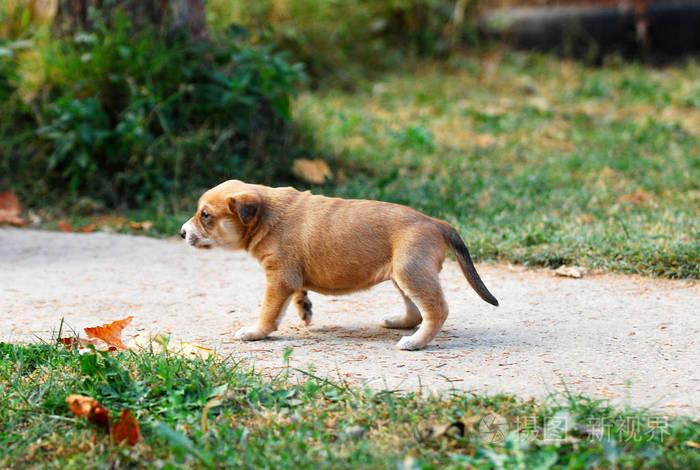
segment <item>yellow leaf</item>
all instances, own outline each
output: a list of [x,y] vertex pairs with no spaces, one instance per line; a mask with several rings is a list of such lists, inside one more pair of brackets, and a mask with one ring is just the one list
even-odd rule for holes
[[328,179],[332,179],[332,171],[325,161],[318,159],[313,160],[307,159],[298,159],[293,162],[292,170],[293,174],[306,181],[315,184],[322,184]]

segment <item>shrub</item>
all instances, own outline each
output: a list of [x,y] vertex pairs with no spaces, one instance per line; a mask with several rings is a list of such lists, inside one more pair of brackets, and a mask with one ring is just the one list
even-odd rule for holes
[[165,38],[149,28],[136,30],[122,16],[111,26],[61,39],[0,44],[0,102],[5,112],[0,117],[0,138],[8,144],[0,147],[0,185],[12,185],[31,201],[56,194],[70,197],[90,196],[110,206],[138,205],[158,197],[205,187],[225,178],[245,176],[267,182],[286,177],[293,153],[290,144],[295,136],[290,121],[290,98],[303,75],[300,65],[293,65],[268,47],[251,45],[239,29],[232,28],[207,42],[194,42],[181,38]]

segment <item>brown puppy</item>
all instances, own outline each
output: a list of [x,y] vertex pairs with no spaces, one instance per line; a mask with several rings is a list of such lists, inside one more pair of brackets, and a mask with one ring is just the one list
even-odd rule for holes
[[406,309],[404,314],[384,318],[383,326],[390,328],[412,328],[421,325],[413,335],[404,337],[397,344],[398,348],[408,350],[420,349],[429,343],[441,329],[448,313],[438,276],[448,247],[452,249],[468,282],[481,298],[494,306],[499,303],[484,285],[476,271],[466,247],[457,231],[446,222],[432,218],[405,206],[377,201],[331,198],[298,191],[290,187],[274,188],[231,180],[212,188],[201,197],[195,215],[182,226],[181,235],[190,245],[201,248],[220,247],[246,250],[260,262],[266,274],[267,286],[257,326],[240,329],[235,336],[245,341],[263,339],[277,329],[283,313],[289,301],[293,300],[303,321],[308,325],[311,320],[311,306],[306,290],[335,295],[366,289],[378,283],[391,279],[402,294]]

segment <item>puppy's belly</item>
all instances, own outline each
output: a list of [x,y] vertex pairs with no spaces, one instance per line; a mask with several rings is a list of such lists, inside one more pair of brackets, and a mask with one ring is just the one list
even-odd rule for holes
[[391,270],[389,266],[383,266],[373,269],[358,269],[356,266],[351,269],[339,270],[336,265],[333,269],[321,270],[314,270],[306,275],[304,281],[304,288],[313,291],[328,295],[341,295],[367,289],[375,285],[391,278]]

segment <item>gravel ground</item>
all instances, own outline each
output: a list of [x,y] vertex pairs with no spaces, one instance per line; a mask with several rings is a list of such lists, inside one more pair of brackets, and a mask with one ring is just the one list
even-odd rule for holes
[[50,337],[62,319],[77,330],[134,314],[135,319],[125,332],[127,338],[168,332],[177,340],[193,342],[254,361],[257,368],[273,373],[283,366],[282,351],[293,346],[291,365],[333,378],[380,387],[432,390],[460,389],[483,393],[505,392],[541,398],[564,389],[666,413],[700,416],[700,283],[689,281],[673,281],[614,275],[590,275],[582,279],[557,278],[545,270],[523,270],[497,265],[478,266],[485,283],[502,304],[498,309],[485,304],[470,288],[454,263],[447,262],[441,276],[451,312],[443,330],[429,348],[418,352],[398,351],[393,346],[406,331],[380,329],[380,317],[403,309],[401,298],[389,282],[362,293],[337,298],[310,294],[314,307],[314,323],[306,329],[291,308],[278,331],[267,341],[241,344],[232,337],[239,327],[254,323],[265,284],[261,268],[244,253],[194,250],[177,241],[101,233],[71,234],[8,228],[0,231],[0,340],[18,342]]

